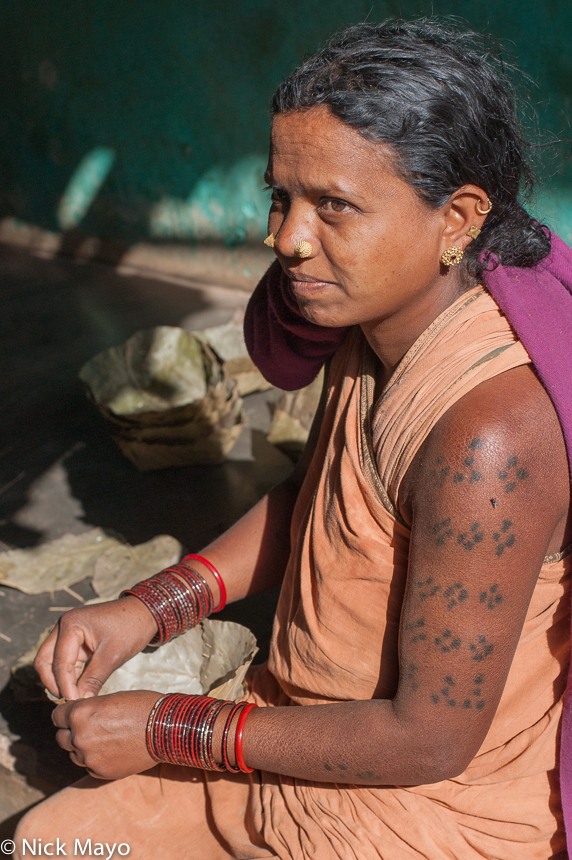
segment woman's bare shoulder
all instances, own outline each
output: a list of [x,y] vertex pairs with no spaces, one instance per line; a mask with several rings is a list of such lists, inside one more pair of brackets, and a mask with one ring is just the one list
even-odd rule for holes
[[[401,502],[409,517],[414,505],[427,503],[437,486],[453,485],[461,503],[463,495],[474,501],[484,488],[492,510],[499,509],[509,501],[523,507],[522,517],[530,517],[534,510],[536,519],[545,510],[548,521],[555,521],[554,540],[558,543],[563,540],[570,501],[570,481],[565,444],[559,420],[550,398],[530,365],[510,370],[480,384],[451,407],[434,427],[416,456],[402,485]],[[559,547],[553,546],[551,539],[550,551],[558,551]]]

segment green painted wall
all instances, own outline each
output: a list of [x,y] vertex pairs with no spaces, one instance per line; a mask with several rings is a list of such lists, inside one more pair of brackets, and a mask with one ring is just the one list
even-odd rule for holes
[[[540,84],[531,94],[543,129],[572,138],[569,123],[572,112],[572,4],[569,0],[507,0],[500,2],[466,0],[195,0],[0,0],[0,217],[11,215],[48,229],[79,228],[82,233],[133,241],[141,239],[223,241],[231,245],[263,235],[266,205],[261,178],[268,132],[268,103],[275,84],[306,54],[313,51],[336,27],[361,20],[379,21],[388,15],[452,14],[461,16],[474,28],[490,32],[507,45],[517,63]],[[551,176],[548,192],[534,205],[572,241],[572,164],[563,164],[564,147],[558,148],[555,159],[546,158]]]

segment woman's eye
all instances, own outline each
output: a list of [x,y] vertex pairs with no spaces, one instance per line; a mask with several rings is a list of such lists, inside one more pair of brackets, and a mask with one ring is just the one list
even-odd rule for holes
[[284,195],[280,191],[274,190],[271,195],[271,200],[274,202],[283,201],[284,199]]
[[276,188],[270,186],[266,186],[262,191],[271,191],[271,195],[270,198],[273,203],[282,203],[288,200],[288,196],[286,192],[282,189]]
[[331,212],[340,213],[344,212],[350,209],[349,205],[341,200],[331,199],[323,202],[320,208],[327,212]]

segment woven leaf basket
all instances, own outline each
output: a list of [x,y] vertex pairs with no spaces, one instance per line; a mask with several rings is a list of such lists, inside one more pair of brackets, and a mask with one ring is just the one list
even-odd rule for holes
[[219,463],[223,461],[238,437],[244,425],[244,408],[235,381],[227,377],[221,362],[207,344],[180,328],[161,326],[138,332],[122,345],[110,349],[95,356],[83,366],[79,375],[105,419],[110,432],[124,454],[142,471],[175,466]]

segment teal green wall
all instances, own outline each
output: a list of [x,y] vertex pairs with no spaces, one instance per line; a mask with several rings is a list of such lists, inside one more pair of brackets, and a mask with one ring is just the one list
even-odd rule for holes
[[[532,93],[542,129],[570,137],[569,119],[572,115],[572,0],[506,0],[499,2],[461,0],[213,0],[0,0],[0,217],[10,215],[48,229],[79,228],[82,233],[133,241],[147,238],[239,242],[257,239],[264,231],[266,200],[260,186],[268,133],[268,103],[275,85],[304,55],[314,50],[335,28],[364,19],[375,21],[390,15],[455,14],[504,41],[518,64],[540,84]],[[535,207],[572,240],[572,165],[562,165],[564,149],[547,165],[552,174],[548,191]]]

